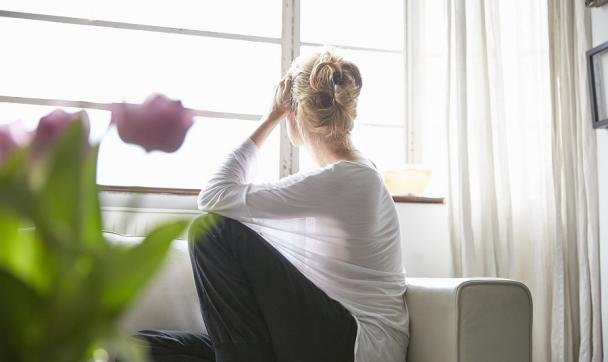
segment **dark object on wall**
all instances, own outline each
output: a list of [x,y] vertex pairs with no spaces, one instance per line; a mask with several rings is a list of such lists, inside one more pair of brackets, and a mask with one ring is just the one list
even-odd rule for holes
[[588,78],[590,90],[593,126],[595,128],[608,128],[608,41],[598,46],[587,51]]
[[587,7],[598,7],[608,4],[608,0],[585,0],[585,3]]

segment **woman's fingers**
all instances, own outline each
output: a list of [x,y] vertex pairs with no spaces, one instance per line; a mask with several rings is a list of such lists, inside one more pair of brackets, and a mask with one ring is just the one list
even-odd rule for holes
[[288,75],[282,80],[281,85],[283,89],[282,90],[283,97],[286,98],[290,95],[292,79],[290,74],[286,74]]
[[290,97],[291,87],[291,76],[292,75],[288,74],[279,82],[278,86],[278,90],[277,94],[279,95],[281,99],[281,103],[284,103],[288,101]]
[[291,99],[291,84],[292,80],[291,78],[291,74],[286,74],[276,85],[274,89],[274,98],[273,103],[271,109],[274,112],[279,112],[282,114],[286,113],[290,109]]
[[279,84],[282,88],[287,86],[291,84],[291,74],[287,73],[280,81]]

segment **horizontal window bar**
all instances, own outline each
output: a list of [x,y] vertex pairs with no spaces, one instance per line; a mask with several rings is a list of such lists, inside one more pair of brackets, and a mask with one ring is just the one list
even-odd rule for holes
[[[83,101],[66,100],[22,97],[0,95],[0,102],[5,103],[28,104],[34,105],[51,106],[91,109],[110,111],[112,103],[106,103]],[[214,111],[191,109],[196,117],[211,118],[232,119],[258,121],[262,116],[262,115]],[[383,128],[403,128],[404,125],[379,123],[362,122],[358,125]]]
[[[113,103],[106,103],[83,101],[37,98],[9,96],[0,95],[0,103],[6,103],[25,104],[46,106],[67,107],[73,108],[92,109],[110,111]],[[258,121],[263,115],[226,112],[221,112],[205,110],[190,109],[196,117],[212,118],[231,119]],[[387,128],[404,128],[404,125],[394,124],[380,123],[360,122],[359,125],[372,127]]]
[[100,20],[96,20],[81,18],[29,13],[0,10],[0,17],[13,18],[41,21],[70,24],[78,25],[102,27],[153,32],[216,38],[239,40],[280,44],[281,38],[266,37],[238,34],[216,32],[191,29],[168,27],[140,24]]
[[[266,37],[199,30],[182,28],[167,27],[132,23],[119,22],[71,17],[51,15],[0,10],[0,17],[13,18],[80,25],[103,27],[165,33],[229,39],[280,44],[282,40],[280,38]],[[329,46],[343,49],[401,54],[402,50],[389,49],[365,47],[307,42],[299,42],[303,46]]]
[[307,42],[300,42],[300,45],[303,46],[320,47],[327,46],[332,47],[349,50],[364,51],[376,52],[389,53],[397,54],[401,54],[404,52],[401,50],[390,49],[378,48],[365,47],[353,46],[343,45],[331,44],[327,44]]
[[[53,106],[77,108],[103,110],[110,111],[111,109],[112,103],[105,103],[82,101],[52,99],[34,98],[7,96],[0,95],[0,102],[5,103],[28,104],[32,105]],[[213,118],[232,119],[258,121],[261,117],[260,115],[225,112],[221,112],[191,109],[196,117]]]

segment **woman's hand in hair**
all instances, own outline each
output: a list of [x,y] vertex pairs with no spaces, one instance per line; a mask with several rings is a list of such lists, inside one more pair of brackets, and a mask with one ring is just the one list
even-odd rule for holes
[[292,79],[290,74],[288,74],[278,83],[275,89],[272,105],[268,114],[262,117],[260,125],[249,138],[259,147],[261,146],[272,131],[288,113],[291,109],[291,89]]
[[292,78],[291,74],[287,74],[276,86],[275,88],[273,100],[269,116],[275,118],[279,121],[284,118],[291,109],[291,94]]

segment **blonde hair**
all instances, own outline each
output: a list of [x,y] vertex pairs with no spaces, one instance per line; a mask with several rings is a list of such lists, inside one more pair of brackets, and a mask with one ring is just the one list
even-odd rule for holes
[[295,112],[297,124],[303,137],[305,131],[307,136],[316,141],[324,141],[334,143],[342,143],[347,147],[351,148],[349,135],[354,125],[354,121],[357,115],[357,102],[362,86],[362,79],[358,68],[355,64],[340,57],[331,50],[324,50],[323,52],[295,60],[290,71],[292,75],[291,109]]

